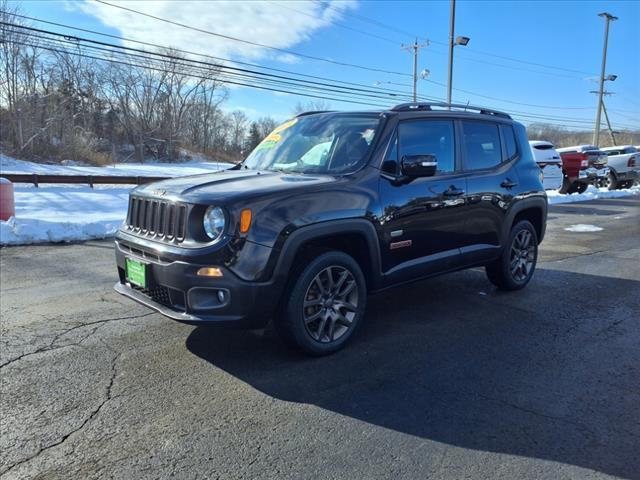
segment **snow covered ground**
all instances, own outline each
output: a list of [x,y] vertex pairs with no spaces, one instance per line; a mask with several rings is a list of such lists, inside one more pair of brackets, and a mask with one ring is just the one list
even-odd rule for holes
[[[38,188],[25,184],[14,184],[16,217],[6,222],[0,221],[0,245],[12,245],[51,242],[65,242],[112,237],[125,217],[128,204],[128,193],[134,186],[116,186],[102,185],[92,188],[82,185],[42,185]],[[0,176],[4,173],[31,173],[73,175],[130,175],[169,176],[174,177],[205,173],[230,168],[229,163],[198,161],[172,164],[166,163],[120,164],[113,167],[98,167],[39,164],[15,159],[0,154]]]
[[[97,186],[93,189],[82,185],[44,185],[39,188],[22,184],[15,184],[16,217],[7,222],[0,222],[0,245],[11,245],[49,242],[63,242],[107,238],[112,237],[126,215],[129,190],[134,186]],[[179,176],[202,173],[229,167],[229,164],[194,162],[178,164],[130,164],[113,167],[78,167],[34,164],[0,156],[0,172],[23,173],[86,174],[111,174],[115,171],[123,175],[156,175]],[[640,195],[640,185],[630,189],[611,191],[590,186],[583,194],[562,195],[555,191],[547,191],[550,204],[556,204],[633,195]]]
[[589,186],[587,190],[582,194],[574,193],[569,195],[565,194],[561,194],[557,191],[547,191],[548,199],[548,204],[557,204],[578,202],[599,199],[622,197],[632,195],[640,195],[640,186],[636,186],[631,188],[611,191],[605,188],[597,188],[593,186]]
[[162,162],[152,163],[124,163],[111,166],[100,167],[69,165],[55,165],[43,164],[19,160],[0,154],[0,173],[30,173],[64,175],[92,175],[97,176],[101,175],[144,176],[183,176],[225,169],[230,167],[230,163],[216,162],[194,161],[179,163],[166,163]]

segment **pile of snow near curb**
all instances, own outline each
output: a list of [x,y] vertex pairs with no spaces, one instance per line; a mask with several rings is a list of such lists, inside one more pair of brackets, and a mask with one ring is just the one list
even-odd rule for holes
[[608,198],[612,198],[623,197],[633,195],[640,195],[640,186],[635,186],[631,188],[610,191],[605,188],[598,188],[593,186],[589,186],[586,191],[580,194],[576,193],[570,194],[561,194],[557,191],[547,191],[549,205],[556,204],[569,203]]
[[136,176],[163,176],[174,177],[191,175],[227,169],[233,166],[229,163],[219,162],[193,161],[178,163],[150,162],[140,163],[122,163],[104,167],[82,166],[76,166],[75,162],[67,161],[66,165],[54,164],[43,164],[20,160],[0,154],[0,173],[11,173],[22,174],[29,173],[59,175],[92,175],[96,176],[105,175]]
[[[91,188],[87,185],[44,185],[37,188],[31,185],[14,184],[16,217],[6,222],[0,220],[0,245],[17,245],[48,242],[69,242],[113,237],[126,216],[129,192],[134,186],[116,186],[102,185]],[[124,164],[119,164],[114,167],[96,167],[53,165],[39,164],[15,159],[0,154],[0,177],[4,173],[28,173],[74,175],[140,175],[176,177],[213,172],[229,168],[231,164],[218,162],[204,162]]]
[[130,187],[97,188],[93,189],[87,186],[57,186],[36,188],[14,185],[15,194],[16,218],[12,217],[6,222],[0,222],[0,245],[15,245],[48,242],[64,242],[113,237],[126,215]]

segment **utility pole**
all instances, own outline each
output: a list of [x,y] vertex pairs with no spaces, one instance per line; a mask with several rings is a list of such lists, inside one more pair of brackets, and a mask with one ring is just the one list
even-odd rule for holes
[[601,104],[604,113],[606,122],[608,127],[613,146],[617,145],[612,127],[611,126],[608,115],[606,109],[604,99],[602,101],[602,106]]
[[402,45],[401,48],[408,51],[413,50],[413,102],[416,103],[417,101],[417,81],[418,75],[417,71],[418,59],[418,50],[429,45],[429,40],[419,45],[416,37],[414,44],[410,45]]
[[599,82],[598,99],[593,140],[593,145],[598,146],[600,130],[601,114],[603,103],[603,98],[605,77],[606,61],[608,42],[609,25],[611,21],[619,19],[618,18],[606,12],[604,12],[597,15],[605,18],[605,23],[604,42],[602,58],[601,71]]
[[448,71],[447,94],[447,103],[450,105],[452,102],[452,85],[453,63],[454,41],[455,15],[455,0],[450,0],[450,23],[449,46],[449,58]]

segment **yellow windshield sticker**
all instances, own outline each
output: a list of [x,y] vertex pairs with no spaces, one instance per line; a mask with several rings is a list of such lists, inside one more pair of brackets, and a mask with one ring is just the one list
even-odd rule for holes
[[255,149],[258,150],[269,149],[273,147],[282,139],[282,135],[280,133],[297,123],[297,118],[295,118],[286,122],[279,126],[270,133]]

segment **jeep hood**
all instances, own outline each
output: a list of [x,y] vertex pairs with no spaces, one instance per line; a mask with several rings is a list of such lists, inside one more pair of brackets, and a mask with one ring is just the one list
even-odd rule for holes
[[194,203],[217,201],[230,201],[238,197],[247,198],[278,192],[286,192],[299,189],[306,189],[312,186],[328,183],[335,181],[336,177],[328,175],[295,174],[279,172],[248,170],[227,170],[218,172],[182,177],[156,182],[138,187],[132,193],[148,197],[172,199]]

